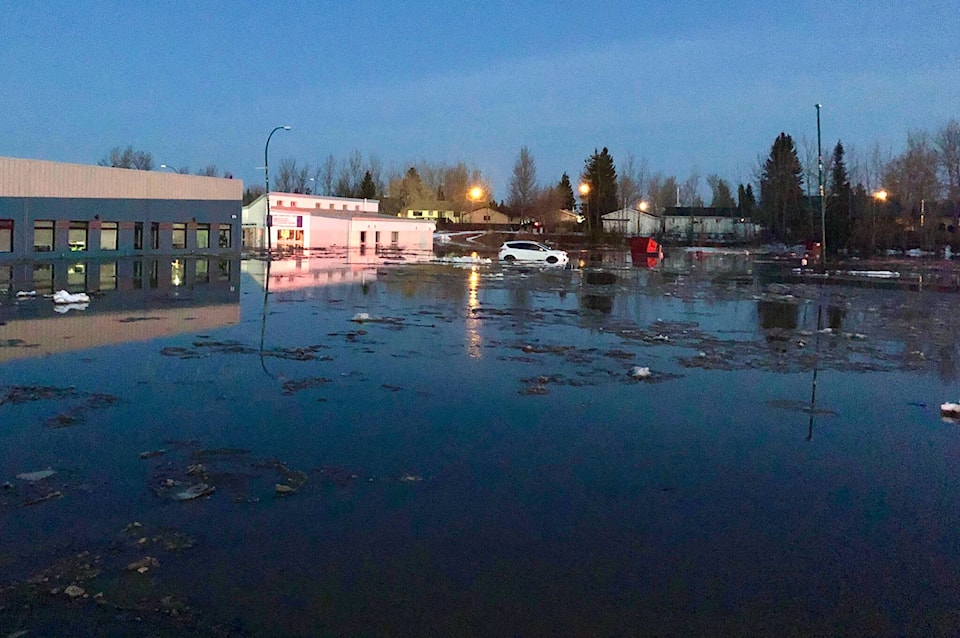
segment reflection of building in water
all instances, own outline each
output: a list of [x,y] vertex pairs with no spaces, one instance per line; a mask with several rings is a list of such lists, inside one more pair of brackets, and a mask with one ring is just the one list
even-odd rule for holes
[[[341,250],[324,253],[314,252],[288,256],[269,262],[270,281],[269,286],[270,293],[344,283],[369,283],[377,280],[377,267],[398,263],[409,264],[430,260],[427,254],[407,255],[399,262],[395,255],[389,252],[377,253],[373,251]],[[249,275],[259,286],[264,287],[268,261],[249,259],[242,263],[243,272]]]
[[[271,245],[276,250],[297,250],[330,247],[356,249],[366,251],[394,250],[428,252],[432,251],[435,222],[418,219],[407,219],[379,214],[379,202],[375,200],[271,192],[269,196]],[[242,209],[243,247],[250,249],[263,249],[267,247],[266,229],[267,197],[264,195]]]
[[[190,332],[199,332],[238,323],[240,317],[239,260],[167,259],[124,260],[105,262],[64,262],[59,260],[37,264],[19,264],[0,267],[0,362],[169,336]],[[90,303],[77,305],[55,305],[48,295],[52,290],[68,289],[90,293]],[[36,290],[36,296],[17,298],[16,291]],[[33,286],[20,283],[43,284]]]

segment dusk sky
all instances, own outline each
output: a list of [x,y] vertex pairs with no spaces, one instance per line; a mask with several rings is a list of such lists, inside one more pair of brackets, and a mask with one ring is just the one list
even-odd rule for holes
[[288,157],[315,166],[331,153],[341,160],[354,150],[379,157],[387,174],[421,160],[465,164],[480,169],[493,185],[497,199],[505,199],[512,167],[523,144],[533,152],[541,185],[554,184],[566,170],[575,181],[594,148],[608,147],[618,167],[631,153],[649,169],[678,176],[718,174],[735,184],[748,179],[781,130],[816,144],[816,102],[821,102],[824,155],[840,140],[855,151],[880,146],[895,154],[903,149],[908,130],[936,131],[960,113],[960,7],[956,1],[736,0],[725,2],[658,0],[623,2],[478,2],[468,8],[457,2],[127,2],[77,0],[68,2],[7,1],[0,24],[0,66],[4,85],[0,97],[0,155],[93,164],[117,146],[146,150],[160,163],[197,169],[211,163],[249,184],[263,184],[263,145],[273,126],[288,124],[293,130],[275,134],[270,146],[271,167]]

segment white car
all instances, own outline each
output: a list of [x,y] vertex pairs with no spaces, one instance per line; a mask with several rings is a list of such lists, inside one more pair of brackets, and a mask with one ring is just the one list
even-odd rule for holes
[[534,241],[516,240],[518,241],[509,241],[502,244],[499,251],[499,260],[504,261],[543,262],[553,265],[565,265],[569,262],[568,254],[562,250],[552,249],[545,245]]

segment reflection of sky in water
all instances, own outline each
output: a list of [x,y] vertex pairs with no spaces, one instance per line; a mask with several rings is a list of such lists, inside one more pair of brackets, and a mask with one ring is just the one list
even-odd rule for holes
[[[65,497],[26,509],[1,510],[0,583],[20,579],[67,551],[101,551],[130,520],[187,531],[199,546],[164,558],[155,577],[216,619],[241,619],[249,630],[301,635],[370,633],[623,635],[642,631],[704,634],[856,632],[866,614],[897,635],[926,622],[946,622],[956,610],[960,471],[957,425],[941,422],[935,406],[957,397],[956,377],[943,377],[941,365],[910,359],[908,351],[954,352],[954,343],[922,327],[949,317],[941,298],[897,291],[765,287],[693,264],[672,270],[618,269],[616,284],[591,287],[579,271],[423,265],[378,269],[375,278],[289,281],[268,302],[263,352],[258,354],[264,292],[251,277],[241,280],[239,323],[11,362],[0,368],[5,385],[48,384],[116,395],[117,405],[85,412],[85,422],[62,430],[43,426],[50,414],[70,408],[70,400],[0,405],[0,480],[48,466],[58,470]],[[169,440],[196,440],[201,448],[242,447],[259,459],[276,459],[311,476],[300,493],[283,500],[261,490],[258,502],[233,503],[225,486],[205,502],[174,503],[149,493],[151,470],[166,461],[140,460],[140,452],[171,446]],[[838,332],[865,333],[864,340],[816,334],[818,305],[837,307]],[[317,468],[343,467],[360,477],[345,488],[323,485]],[[814,346],[821,349],[812,439],[808,435]],[[632,365],[649,366],[663,381],[647,383],[628,378]],[[715,366],[688,366],[700,350],[727,353]],[[301,361],[277,355],[313,346],[316,358]],[[318,384],[284,395],[285,384],[311,379]],[[849,362],[883,363],[883,372],[851,369]],[[182,348],[196,357],[164,356],[163,348]],[[608,305],[586,306],[586,296],[608,300]],[[896,323],[893,308],[911,320]],[[363,311],[372,321],[349,321]],[[170,451],[169,463],[187,462]]]

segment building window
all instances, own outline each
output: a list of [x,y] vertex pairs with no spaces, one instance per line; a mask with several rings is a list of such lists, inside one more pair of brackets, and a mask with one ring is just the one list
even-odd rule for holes
[[12,252],[13,248],[13,235],[14,221],[4,219],[0,221],[0,252]]
[[277,200],[276,205],[278,207],[282,207],[283,205],[283,201],[281,200]]
[[398,244],[399,240],[399,232],[397,231],[392,231],[391,234],[391,243],[394,245]]
[[102,222],[101,227],[100,249],[107,251],[114,251],[118,249],[118,222]]
[[227,260],[219,260],[218,265],[218,280],[223,281],[231,281],[231,262]]
[[290,204],[289,205],[290,208],[296,208],[296,201],[291,200]]
[[342,204],[342,210],[347,210],[347,204]]
[[412,216],[416,218],[424,217],[423,216],[423,212],[421,211],[412,211]]
[[172,226],[172,236],[171,240],[173,249],[186,249],[186,223],[174,223]]
[[355,205],[355,210],[358,211],[360,210],[360,205]]
[[320,203],[316,203],[315,206],[315,208],[319,209],[321,206],[321,204]]
[[143,222],[135,222],[134,227],[134,250],[143,250]]
[[210,224],[199,224],[197,227],[197,248],[202,249],[208,249],[210,246]]
[[68,234],[68,243],[71,251],[86,251],[88,248],[88,233],[89,223],[84,221],[71,221]]
[[329,203],[329,209],[334,209],[334,203]]
[[483,218],[484,221],[489,221],[491,220],[491,216],[489,215],[484,215]]
[[151,225],[151,248],[158,251],[160,243],[160,234],[159,223],[153,222]]
[[362,245],[366,243],[366,231],[360,231],[359,238]]
[[227,249],[232,248],[232,226],[228,224],[222,224],[219,226],[218,241],[218,247]]

